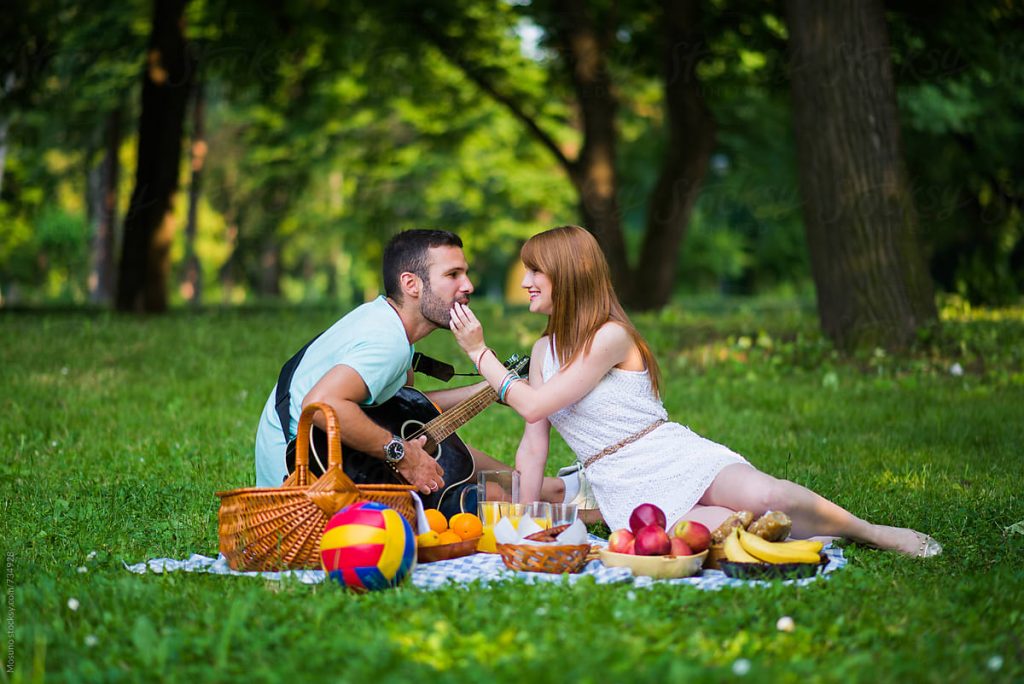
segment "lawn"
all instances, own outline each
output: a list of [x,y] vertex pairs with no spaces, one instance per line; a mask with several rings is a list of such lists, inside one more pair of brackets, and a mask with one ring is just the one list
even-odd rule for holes
[[[252,446],[257,418],[283,360],[337,315],[327,308],[205,311],[142,319],[88,312],[0,313],[0,531],[5,547],[6,681],[278,680],[596,682],[627,681],[1020,681],[1024,679],[1024,319],[1022,310],[978,311],[953,302],[944,307],[945,327],[902,358],[877,351],[842,360],[818,336],[812,312],[787,302],[695,301],[636,319],[664,365],[665,401],[673,418],[744,454],[763,470],[807,485],[870,520],[929,531],[947,547],[938,559],[914,560],[849,544],[847,568],[807,587],[747,587],[704,593],[688,587],[506,584],[425,592],[410,587],[358,597],[336,587],[192,574],[132,575],[122,565],[156,557],[217,553],[217,491],[253,483]],[[508,462],[513,456],[521,425],[507,409],[493,406],[459,432],[466,440]],[[527,350],[543,324],[539,318],[482,304],[489,342],[502,355]],[[426,339],[420,349],[469,368],[445,332]],[[550,470],[571,461],[565,445],[556,440]],[[795,620],[793,633],[776,630],[779,616]]]

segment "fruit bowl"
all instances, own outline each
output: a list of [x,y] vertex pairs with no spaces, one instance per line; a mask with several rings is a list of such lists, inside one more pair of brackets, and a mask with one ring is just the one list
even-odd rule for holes
[[780,564],[766,563],[745,563],[723,560],[719,562],[720,568],[728,577],[747,580],[792,579],[798,579],[812,577],[824,568],[828,562],[826,554],[821,554],[819,563],[784,563]]
[[608,567],[624,567],[629,568],[634,576],[647,576],[656,579],[671,579],[688,577],[700,572],[704,560],[707,555],[707,550],[700,553],[688,556],[642,556],[618,553],[602,548],[599,553],[600,561]]
[[421,546],[417,548],[417,561],[420,563],[427,563],[446,560],[463,557],[476,553],[476,548],[481,536],[477,536],[463,541],[447,544],[425,547]]

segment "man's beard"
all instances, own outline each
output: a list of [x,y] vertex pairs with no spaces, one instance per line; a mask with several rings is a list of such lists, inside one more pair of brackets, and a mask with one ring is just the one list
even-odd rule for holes
[[447,328],[450,326],[451,312],[452,307],[457,300],[463,303],[468,303],[469,297],[457,298],[451,301],[447,302],[436,296],[425,281],[423,293],[420,302],[420,311],[422,316],[439,328]]

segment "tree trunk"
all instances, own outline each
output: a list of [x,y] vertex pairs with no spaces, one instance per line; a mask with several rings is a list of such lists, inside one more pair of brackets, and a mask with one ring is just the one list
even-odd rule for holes
[[120,172],[119,153],[122,137],[122,108],[120,104],[107,115],[104,133],[104,157],[99,169],[95,208],[96,213],[95,230],[93,235],[91,269],[89,280],[90,299],[95,303],[104,304],[110,303],[114,291],[115,229],[117,224],[118,190]]
[[[10,115],[5,115],[0,118],[0,192],[2,192],[4,174],[6,158],[8,147],[8,134],[10,122]],[[14,86],[15,80],[14,72],[10,72],[5,75],[2,90],[1,92],[10,93]]]
[[832,0],[828,2],[789,0],[785,3],[790,30],[793,112],[805,225],[822,329],[841,349],[873,345],[897,350],[912,342],[919,327],[936,320],[933,290],[917,235],[917,217],[905,171],[883,6],[879,0]]
[[184,10],[187,0],[155,0],[150,43],[143,79],[136,180],[124,226],[124,234],[118,283],[117,306],[121,311],[158,312],[166,310],[170,247],[173,234],[173,201],[178,185],[183,126],[190,87],[191,71],[187,56],[184,26]]
[[270,298],[278,298],[281,294],[280,282],[281,278],[280,247],[276,238],[272,235],[268,235],[263,241],[260,257],[258,288],[259,295]]
[[207,151],[204,126],[205,110],[205,95],[203,83],[200,79],[196,85],[193,112],[191,155],[191,181],[189,189],[189,202],[185,236],[185,275],[183,285],[185,297],[193,306],[198,306],[202,300],[202,278],[201,265],[195,250],[195,243],[197,231],[197,215],[201,189],[202,174]]
[[622,227],[622,217],[618,199],[618,181],[616,167],[616,152],[617,134],[615,118],[618,105],[614,95],[601,39],[587,8],[585,0],[563,0],[560,4],[558,31],[560,42],[565,50],[583,125],[583,143],[577,160],[571,164],[570,175],[578,194],[584,226],[593,233],[606,256],[616,288],[628,298],[632,284]]
[[632,308],[651,309],[663,307],[670,300],[674,286],[677,261],[693,208],[699,195],[715,143],[715,123],[705,103],[695,68],[707,45],[699,28],[699,0],[663,0],[662,6],[665,29],[664,64],[665,98],[669,138],[658,179],[650,197],[643,245],[635,273],[634,286],[628,303]]
[[0,120],[0,191],[2,191],[4,173],[6,157],[8,147],[7,136],[9,128],[9,119],[5,117]]
[[229,255],[218,271],[218,279],[221,290],[221,304],[233,304],[233,297],[236,280],[236,272],[238,268],[238,229],[236,221],[236,213],[229,208],[225,213],[225,222],[227,223],[226,240],[229,250]]

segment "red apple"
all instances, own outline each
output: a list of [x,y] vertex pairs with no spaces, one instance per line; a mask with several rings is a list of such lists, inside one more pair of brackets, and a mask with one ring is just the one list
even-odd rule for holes
[[691,548],[694,553],[700,553],[708,548],[711,543],[711,537],[709,529],[701,523],[687,520],[681,520],[674,527],[672,531],[672,537],[682,539]]
[[629,521],[629,526],[632,532],[636,535],[640,528],[653,525],[659,527],[664,530],[666,523],[666,517],[664,513],[660,508],[653,504],[647,503],[643,503],[636,507],[631,514]]
[[636,555],[652,556],[668,554],[671,549],[671,540],[668,535],[662,527],[655,525],[648,525],[640,528],[636,533],[635,538],[635,551]]
[[613,552],[620,553],[632,553],[634,541],[634,534],[628,529],[623,528],[615,531],[609,536],[608,543],[608,549]]
[[682,539],[678,537],[671,537],[671,547],[669,555],[676,556],[687,556],[694,555],[694,553],[690,546]]

